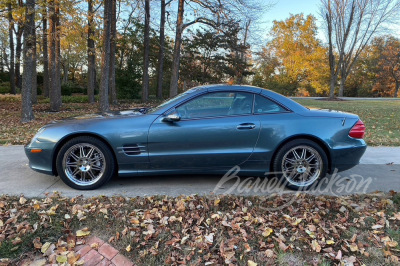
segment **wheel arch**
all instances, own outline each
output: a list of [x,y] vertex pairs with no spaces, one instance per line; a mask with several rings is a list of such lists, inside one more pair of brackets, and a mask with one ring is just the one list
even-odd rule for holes
[[314,142],[320,146],[324,151],[325,152],[328,159],[328,167],[327,169],[329,174],[332,164],[332,156],[329,147],[324,141],[317,137],[312,135],[296,135],[287,138],[280,143],[275,150],[271,158],[270,165],[270,169],[273,169],[273,163],[277,154],[282,147],[289,142],[298,139],[306,139]]
[[110,150],[113,156],[115,163],[115,171],[118,172],[118,163],[114,149],[112,147],[108,141],[103,137],[97,134],[90,132],[78,132],[66,136],[63,138],[57,143],[53,153],[52,160],[52,171],[55,176],[58,176],[56,164],[57,156],[60,150],[63,146],[66,143],[72,139],[78,137],[87,136],[95,138],[103,142]]

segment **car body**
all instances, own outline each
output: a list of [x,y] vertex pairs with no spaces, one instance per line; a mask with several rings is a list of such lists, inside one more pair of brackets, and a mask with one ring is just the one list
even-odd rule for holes
[[[284,175],[288,180],[294,176],[302,182],[290,182],[288,186],[292,188],[308,187],[323,175],[335,170],[342,171],[357,165],[366,148],[366,144],[363,139],[365,128],[357,115],[329,110],[311,110],[286,97],[271,91],[251,86],[227,85],[210,85],[193,88],[153,109],[137,109],[129,111],[90,115],[52,123],[41,128],[25,149],[31,168],[39,172],[52,175],[60,175],[64,182],[77,189],[94,189],[105,183],[116,173],[120,176],[167,174],[223,174],[235,166],[239,166],[243,175],[263,175],[267,172],[288,172]],[[317,178],[308,182],[303,181],[305,173]]]

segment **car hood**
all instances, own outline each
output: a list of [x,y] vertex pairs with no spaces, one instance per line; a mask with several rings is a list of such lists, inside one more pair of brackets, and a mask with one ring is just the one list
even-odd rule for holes
[[134,116],[140,116],[144,114],[147,109],[145,108],[136,108],[136,109],[117,111],[110,111],[102,114],[102,113],[87,114],[78,116],[70,117],[62,119],[52,121],[52,124],[56,124],[61,123],[72,121],[76,122],[80,120],[85,120],[85,122],[88,122],[88,120],[109,119],[121,117]]

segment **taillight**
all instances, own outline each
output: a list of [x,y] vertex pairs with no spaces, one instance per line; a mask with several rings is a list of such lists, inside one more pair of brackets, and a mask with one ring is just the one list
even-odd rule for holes
[[362,139],[364,137],[366,128],[364,124],[361,120],[358,120],[357,122],[352,128],[349,133],[349,136],[353,138]]

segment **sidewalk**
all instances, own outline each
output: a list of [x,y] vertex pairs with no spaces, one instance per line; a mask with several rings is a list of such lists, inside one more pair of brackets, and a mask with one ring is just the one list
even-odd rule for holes
[[400,147],[384,147],[381,146],[377,147],[368,147],[365,153],[361,159],[359,164],[400,164]]

